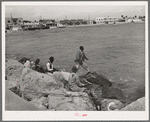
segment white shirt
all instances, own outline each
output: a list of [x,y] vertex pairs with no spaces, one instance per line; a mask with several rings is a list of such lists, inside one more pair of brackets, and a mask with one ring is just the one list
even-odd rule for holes
[[24,65],[25,68],[30,68],[30,61],[28,59]]
[[[52,66],[54,65],[49,63],[49,61],[46,66],[48,71],[52,71],[54,67]],[[51,68],[50,67],[51,64]]]

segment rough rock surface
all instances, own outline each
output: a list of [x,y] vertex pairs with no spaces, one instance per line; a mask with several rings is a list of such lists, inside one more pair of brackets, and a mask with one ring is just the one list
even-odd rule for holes
[[91,73],[90,73],[84,77],[88,80],[86,81],[88,81],[95,84],[102,86],[111,86],[112,84],[108,79],[103,76],[98,74],[95,72]]
[[102,96],[103,98],[116,99],[121,101],[126,102],[126,97],[122,91],[121,89],[111,86],[112,87],[104,87],[102,91]]
[[21,78],[22,71],[23,69],[23,65],[21,64],[16,60],[9,59],[9,61],[8,59],[5,66],[6,72],[5,76],[6,84],[6,88],[9,88],[14,87],[20,82]]
[[137,100],[138,101],[133,102],[130,104],[121,109],[121,111],[145,111],[145,97],[143,97]]
[[[29,68],[23,68],[22,64],[21,64],[18,62],[16,60],[13,66],[11,62],[8,67],[8,68],[6,68],[8,70],[6,75],[8,76],[10,73],[8,72],[11,72],[12,73],[8,79],[4,82],[8,82],[5,84],[8,85],[11,80],[13,76],[15,85],[10,85],[9,84],[9,88],[12,86],[14,87],[20,84],[21,90],[25,91],[29,91],[23,93],[24,96],[25,97],[23,98],[30,102],[27,102],[41,109],[45,110],[49,109],[50,110],[60,110],[65,111],[70,110],[74,111],[79,110],[85,111],[90,110],[95,110],[95,106],[91,100],[89,99],[87,94],[82,92],[83,93],[77,92],[72,92],[68,91],[64,88],[64,84],[60,81],[55,79],[52,74],[45,74],[37,72]],[[18,83],[15,82],[19,79]],[[11,65],[12,69],[9,68],[10,67]],[[33,92],[38,92],[38,94],[36,93]],[[16,89],[11,89],[14,90]]]
[[[61,97],[49,95],[48,97],[49,101],[48,99],[49,105],[49,109],[55,109],[57,111],[92,111],[96,110],[96,109],[91,100],[89,99],[87,94],[86,93],[74,92],[67,92],[68,96],[68,97],[62,95]],[[52,91],[55,93],[62,93],[60,89],[58,89],[56,90]]]
[[112,111],[116,109],[120,110],[120,109],[124,107],[123,103],[118,100],[112,99],[105,99],[101,101],[101,111]]

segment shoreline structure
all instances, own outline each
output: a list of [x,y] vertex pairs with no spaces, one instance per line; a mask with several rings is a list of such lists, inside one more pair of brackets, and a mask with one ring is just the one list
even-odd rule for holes
[[[117,22],[115,24],[86,24],[86,25],[68,25],[61,28],[75,28],[75,27],[93,27],[94,26],[95,27],[95,26],[120,25],[120,24],[128,24],[132,22]],[[57,26],[51,27],[48,29],[47,30],[50,30],[50,29],[56,29],[56,28],[59,28]],[[17,32],[17,31],[7,30],[7,33],[10,33],[10,32]],[[141,21],[141,22],[134,22],[134,23],[146,23],[144,21],[143,22]],[[24,31],[24,30],[18,30],[18,31]],[[42,30],[42,29],[39,29],[39,30]],[[35,30],[32,30],[32,31],[35,31]],[[27,30],[26,31],[27,31]],[[30,30],[31,31],[31,30]]]

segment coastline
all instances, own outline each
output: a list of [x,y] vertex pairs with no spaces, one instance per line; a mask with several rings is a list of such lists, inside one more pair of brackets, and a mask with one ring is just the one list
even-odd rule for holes
[[[111,23],[111,24],[87,24],[85,25],[83,24],[83,25],[66,25],[65,27],[62,27],[62,28],[76,28],[76,27],[95,27],[95,26],[120,25],[120,24],[130,24],[131,22],[117,22],[114,24]],[[60,27],[54,26],[54,27],[51,26],[49,29],[46,29],[46,30],[49,30],[49,29],[55,29]],[[11,31],[11,30],[7,30],[7,33],[17,32],[17,31]],[[134,22],[135,24],[145,23],[145,22]],[[18,31],[23,31],[23,30],[18,30]],[[29,31],[29,30],[26,30],[26,31]],[[42,28],[41,30],[43,30]],[[60,28],[61,29],[61,28]],[[35,31],[35,30],[34,31]]]

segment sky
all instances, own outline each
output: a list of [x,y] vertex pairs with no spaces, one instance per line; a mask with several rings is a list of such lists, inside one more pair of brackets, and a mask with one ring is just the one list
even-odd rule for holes
[[24,19],[25,20],[30,20],[32,21],[41,19],[39,18],[46,19],[53,19],[57,20],[72,19],[82,19],[89,20],[87,19],[93,20],[97,17],[103,17],[110,16],[117,17],[121,17],[121,15],[128,16],[145,16],[145,6],[142,4],[132,4],[128,3],[124,4],[115,4],[115,2],[110,4],[107,4],[107,2],[103,3],[97,2],[87,3],[89,2],[79,3],[79,2],[76,4],[72,2],[64,4],[63,4],[56,2],[55,4],[51,4],[51,2],[45,3],[29,3],[29,2],[25,4],[21,3],[21,4],[12,3],[7,5],[5,5],[5,17],[11,17],[11,13],[14,18],[20,17]]

